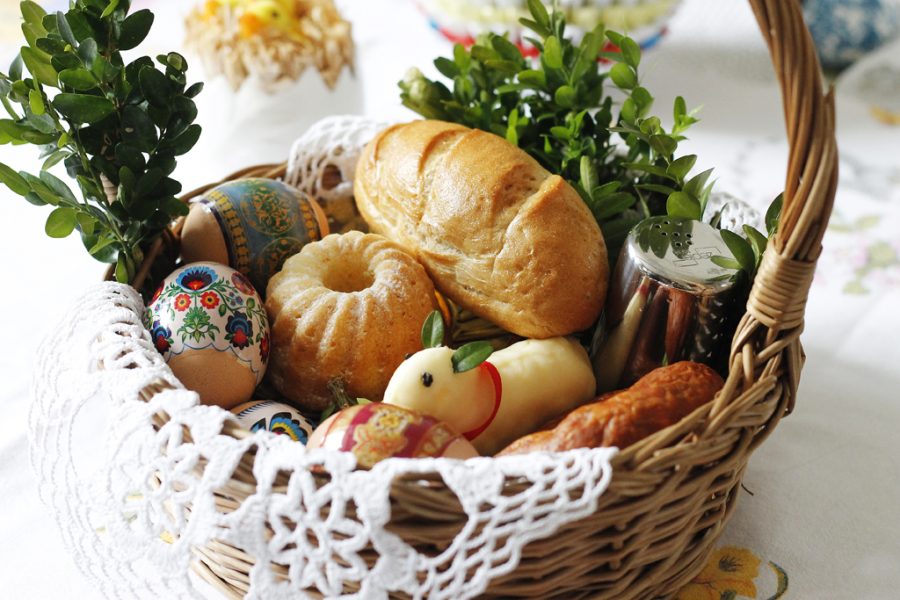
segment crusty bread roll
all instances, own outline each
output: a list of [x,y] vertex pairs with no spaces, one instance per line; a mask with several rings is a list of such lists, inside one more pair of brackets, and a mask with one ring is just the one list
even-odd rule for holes
[[526,153],[496,135],[440,121],[417,121],[384,129],[364,150],[356,171],[354,190],[358,208],[373,232],[377,232],[400,244],[421,261],[439,290],[457,304],[519,336],[535,338],[563,336],[588,328],[598,317],[607,293],[608,267],[606,247],[598,225],[577,192],[560,177],[549,173]]

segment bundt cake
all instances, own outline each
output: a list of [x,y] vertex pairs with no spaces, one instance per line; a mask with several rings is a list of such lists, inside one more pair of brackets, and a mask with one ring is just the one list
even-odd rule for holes
[[329,382],[340,380],[349,396],[380,400],[394,371],[407,355],[422,349],[420,332],[424,321],[436,305],[433,284],[419,263],[394,243],[379,235],[351,231],[344,234],[333,234],[305,246],[300,253],[288,259],[280,272],[273,276],[268,284],[266,306],[272,329],[272,348],[268,373],[269,382],[285,397],[310,410],[324,410],[333,400]]

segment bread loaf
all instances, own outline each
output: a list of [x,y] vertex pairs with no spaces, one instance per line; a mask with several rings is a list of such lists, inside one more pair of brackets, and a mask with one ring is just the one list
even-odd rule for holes
[[560,177],[549,173],[525,152],[496,135],[441,121],[417,121],[384,129],[365,149],[357,166],[354,188],[357,204],[370,229],[400,244],[419,259],[440,291],[461,306],[519,336],[537,338],[561,336],[588,328],[597,318],[605,299],[608,276],[606,247],[598,225],[577,192]]
[[724,384],[722,378],[711,368],[702,364],[684,361],[655,369],[626,390],[611,395],[608,399],[585,405],[569,413],[555,428],[534,433],[517,440],[502,451],[499,455],[518,454],[536,451],[563,451],[577,448],[611,446],[624,448],[658,431],[676,423],[699,407],[711,401]]

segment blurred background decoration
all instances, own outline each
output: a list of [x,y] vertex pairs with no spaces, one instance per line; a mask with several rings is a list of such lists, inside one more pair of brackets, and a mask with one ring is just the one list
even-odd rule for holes
[[826,69],[836,72],[844,69],[865,55],[900,35],[900,0],[804,0],[804,15],[817,47],[821,63]]
[[353,69],[353,44],[350,24],[342,18],[332,0],[201,0],[187,16],[185,22],[186,46],[200,56],[209,75],[223,75],[234,90],[238,90],[249,76],[254,75],[264,90],[272,91],[286,82],[296,81],[309,67],[317,70],[329,89],[333,90],[343,69]]
[[[529,16],[526,0],[416,0],[421,10],[425,13],[431,26],[452,42],[470,46],[480,34],[488,32],[501,33],[509,31],[511,41],[519,45],[525,55],[534,55],[534,49],[523,36],[527,37],[527,33],[518,21]],[[654,46],[666,32],[666,24],[681,0],[559,0],[559,4],[566,14],[566,19],[576,40],[580,39],[579,33],[592,30],[598,23],[604,23],[606,28],[629,35],[644,48]]]

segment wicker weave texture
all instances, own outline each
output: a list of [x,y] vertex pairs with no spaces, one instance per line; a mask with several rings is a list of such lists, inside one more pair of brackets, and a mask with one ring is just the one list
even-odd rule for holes
[[[838,176],[833,96],[825,93],[815,52],[797,0],[750,0],[770,52],[781,88],[790,151],[780,229],[770,243],[732,345],[729,377],[716,399],[677,424],[625,449],[614,460],[614,477],[595,514],[525,548],[517,571],[492,582],[486,597],[639,599],[669,597],[699,572],[734,509],[744,470],[751,452],[770,434],[781,418],[792,410],[804,356],[799,341],[810,283],[833,202]],[[467,519],[457,500],[440,479],[418,477],[392,482],[393,511],[390,529],[422,552],[435,552],[447,547]],[[228,597],[239,598],[247,591],[253,558],[223,543],[196,549],[195,571]],[[228,513],[253,492],[253,456],[246,454],[230,485],[218,495],[219,509]],[[249,168],[228,178],[284,175],[284,164]],[[148,254],[148,263],[155,259],[167,242],[161,239]],[[508,479],[505,486],[513,492],[520,483]],[[186,195],[187,201],[214,184]],[[144,278],[149,269],[146,264],[137,277]]]

